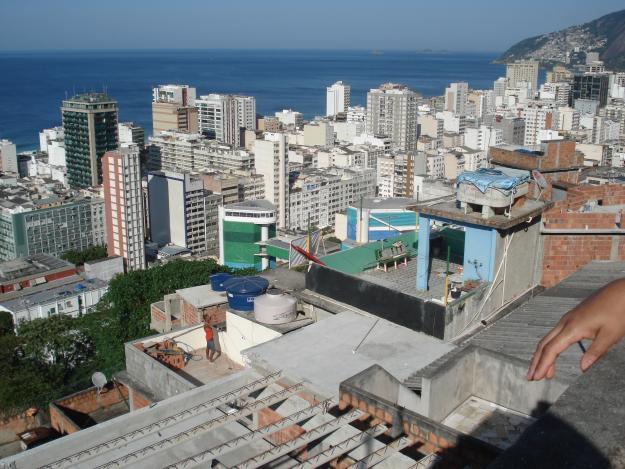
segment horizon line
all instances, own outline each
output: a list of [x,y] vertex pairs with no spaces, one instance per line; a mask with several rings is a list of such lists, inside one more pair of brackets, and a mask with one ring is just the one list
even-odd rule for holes
[[309,47],[287,48],[273,48],[269,47],[265,48],[252,47],[226,48],[169,47],[155,48],[60,48],[38,49],[34,48],[18,49],[0,49],[0,53],[42,53],[65,52],[137,52],[160,51],[308,51],[331,52],[411,52],[416,54],[457,53],[472,53],[501,54],[502,51],[479,49],[468,50],[441,48],[330,48],[317,48]]

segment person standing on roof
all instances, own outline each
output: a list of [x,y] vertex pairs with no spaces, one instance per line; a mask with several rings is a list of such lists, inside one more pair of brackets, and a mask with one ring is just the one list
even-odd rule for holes
[[211,316],[207,313],[203,314],[204,329],[206,340],[206,357],[210,362],[214,362],[220,354],[216,349],[214,339],[214,333],[213,329],[211,325]]

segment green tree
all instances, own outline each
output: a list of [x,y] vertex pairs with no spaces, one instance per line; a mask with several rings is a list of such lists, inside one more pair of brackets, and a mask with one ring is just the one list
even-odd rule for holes
[[12,315],[8,312],[4,311],[0,311],[0,337],[9,334],[14,335],[14,327]]

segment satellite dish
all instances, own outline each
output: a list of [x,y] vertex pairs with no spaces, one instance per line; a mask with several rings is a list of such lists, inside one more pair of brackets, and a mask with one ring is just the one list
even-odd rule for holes
[[92,382],[97,389],[98,395],[107,383],[108,381],[104,373],[100,372],[97,372],[93,373],[91,378]]
[[543,190],[548,187],[548,183],[544,176],[537,170],[532,170],[532,176],[538,185],[541,190]]

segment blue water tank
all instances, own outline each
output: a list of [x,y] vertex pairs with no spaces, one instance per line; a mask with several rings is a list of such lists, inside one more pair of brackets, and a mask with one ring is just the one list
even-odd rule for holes
[[254,307],[254,299],[259,296],[265,293],[269,283],[265,278],[254,276],[249,277],[233,277],[222,283],[226,290],[229,304],[232,309],[240,311],[253,311]]
[[218,273],[210,275],[210,284],[213,291],[225,291],[224,282],[232,277],[232,275],[228,273]]

